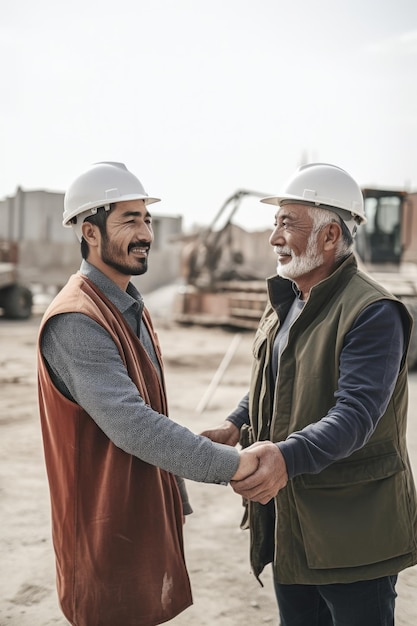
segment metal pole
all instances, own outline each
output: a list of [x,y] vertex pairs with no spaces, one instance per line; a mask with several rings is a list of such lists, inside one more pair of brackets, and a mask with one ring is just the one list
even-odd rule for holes
[[199,414],[208,406],[209,401],[222,378],[234,355],[241,340],[242,334],[238,332],[234,337],[220,364],[211,381],[209,386],[199,403],[196,410]]

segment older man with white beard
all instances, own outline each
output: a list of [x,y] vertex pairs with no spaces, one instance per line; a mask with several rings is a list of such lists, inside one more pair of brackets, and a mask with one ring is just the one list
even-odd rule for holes
[[257,472],[233,485],[236,492],[242,495],[248,505],[245,521],[251,532],[250,562],[257,578],[267,563],[272,563],[281,626],[378,626],[394,624],[395,586],[398,572],[417,563],[417,499],[406,447],[407,395],[407,353],[412,322],[405,306],[358,268],[352,248],[357,226],[366,221],[361,190],[352,177],[338,166],[319,163],[304,166],[297,170],[280,195],[262,200],[278,207],[270,242],[278,256],[277,275],[268,280],[269,300],[255,336],[250,390],[223,424],[202,433],[214,441],[231,445],[256,446],[260,460]]

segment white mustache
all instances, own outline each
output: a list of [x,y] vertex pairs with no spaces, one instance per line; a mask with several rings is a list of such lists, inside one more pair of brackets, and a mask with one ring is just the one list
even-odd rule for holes
[[285,247],[275,246],[274,249],[274,253],[277,255],[287,255],[292,256],[292,250],[290,249]]

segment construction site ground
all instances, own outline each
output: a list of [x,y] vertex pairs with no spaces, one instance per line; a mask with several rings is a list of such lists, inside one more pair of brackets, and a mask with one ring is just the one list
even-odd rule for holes
[[[0,626],[63,626],[67,623],[58,606],[56,594],[53,549],[51,544],[49,499],[38,416],[35,362],[35,346],[40,317],[38,311],[30,320],[22,322],[0,321],[0,513],[1,519]],[[260,586],[250,570],[248,555],[248,533],[239,529],[242,512],[241,499],[228,487],[187,482],[194,513],[187,518],[185,529],[185,550],[194,596],[194,605],[169,623],[178,626],[254,626],[279,623],[269,568],[262,577],[264,588]],[[252,333],[248,332],[236,339],[234,333],[219,329],[177,326],[165,318],[155,317],[164,356],[171,417],[196,432],[220,423],[247,390],[250,369]],[[417,623],[417,567],[401,572],[398,585],[396,626],[411,626]],[[409,450],[417,473],[417,372],[410,373]],[[223,374],[214,386],[215,375],[232,342],[235,351]],[[211,384],[209,398],[206,392]]]

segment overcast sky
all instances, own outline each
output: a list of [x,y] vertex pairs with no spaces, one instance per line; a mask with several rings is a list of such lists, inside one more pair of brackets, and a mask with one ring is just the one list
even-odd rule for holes
[[[347,169],[361,185],[417,188],[417,0],[163,0],[74,0],[1,0],[0,35],[0,142],[1,150],[0,199],[15,192],[16,188],[63,190],[88,164],[102,160],[122,161],[140,178],[148,193],[163,198],[153,211],[184,216],[185,226],[209,223],[227,197],[240,188],[275,194],[301,161],[329,161]],[[271,208],[255,199],[246,208],[249,227],[273,224]]]

